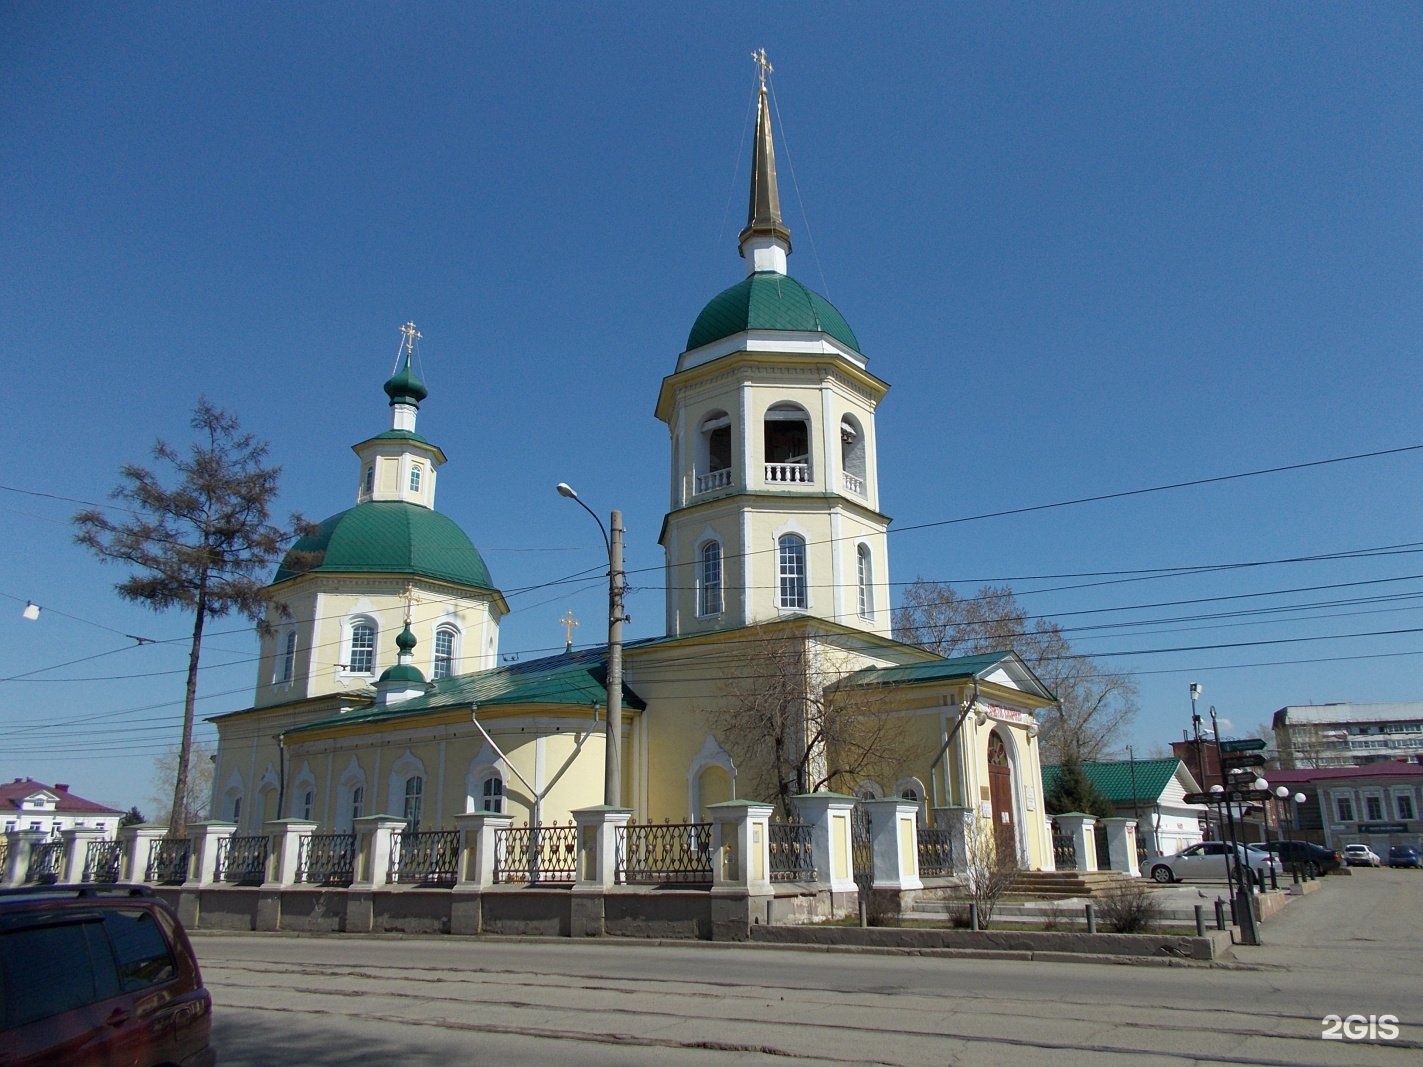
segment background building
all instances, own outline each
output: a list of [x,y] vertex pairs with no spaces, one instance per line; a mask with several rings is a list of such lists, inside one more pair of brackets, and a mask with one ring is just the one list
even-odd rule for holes
[[53,836],[72,827],[100,829],[110,839],[114,838],[122,812],[70,793],[68,784],[59,783],[52,786],[27,778],[16,778],[12,782],[0,784],[0,820],[5,831],[28,830],[45,832]]
[[1342,703],[1283,707],[1274,713],[1272,724],[1280,766],[1286,769],[1355,766],[1386,761],[1417,761],[1423,757],[1423,701],[1363,704]]

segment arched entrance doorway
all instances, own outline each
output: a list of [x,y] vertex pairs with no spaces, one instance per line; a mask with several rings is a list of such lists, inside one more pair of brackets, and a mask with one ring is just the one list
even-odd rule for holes
[[1013,782],[1012,769],[1004,742],[1000,734],[995,730],[990,735],[988,746],[988,766],[991,804],[996,846],[1000,855],[1016,857],[1017,851],[1014,817]]

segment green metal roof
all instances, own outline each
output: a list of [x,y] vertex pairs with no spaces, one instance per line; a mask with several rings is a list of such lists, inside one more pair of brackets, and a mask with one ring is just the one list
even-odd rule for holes
[[408,430],[389,429],[375,436],[369,440],[394,440],[409,441],[422,444],[429,445],[429,441],[419,434]]
[[826,333],[858,353],[859,345],[853,332],[839,311],[826,300],[789,276],[772,271],[761,271],[752,274],[716,296],[701,311],[690,332],[686,348],[691,350],[746,330],[760,330]]
[[905,664],[886,667],[869,667],[854,673],[848,680],[849,684],[870,685],[909,684],[978,677],[1004,660],[1010,653],[1000,651],[949,659],[938,659],[927,662]]
[[274,578],[273,585],[308,573],[392,573],[416,575],[466,586],[494,589],[487,566],[467,535],[450,518],[424,507],[401,501],[365,502],[324,520],[315,532],[300,539],[286,555]]
[[[471,674],[445,678],[431,684],[427,694],[382,707],[350,712],[295,728],[288,733],[328,728],[337,725],[379,722],[453,707],[540,704],[591,708],[592,704],[606,705],[606,648],[601,647],[502,666]],[[624,684],[623,706],[643,710],[647,704]]]
[[[1081,766],[1087,778],[1106,798],[1116,804],[1130,804],[1133,799],[1132,779],[1135,774],[1135,797],[1139,800],[1153,800],[1162,794],[1174,776],[1181,761],[1173,757],[1134,761],[1109,761],[1083,762]],[[1044,793],[1050,792],[1056,784],[1060,767],[1056,765],[1043,765],[1042,770]]]

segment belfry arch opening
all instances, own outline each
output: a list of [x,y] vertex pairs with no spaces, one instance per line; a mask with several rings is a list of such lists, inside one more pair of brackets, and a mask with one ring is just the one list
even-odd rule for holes
[[764,436],[765,478],[768,483],[807,483],[811,481],[810,450],[810,419],[807,411],[798,404],[783,402],[772,406],[766,413],[764,420]]

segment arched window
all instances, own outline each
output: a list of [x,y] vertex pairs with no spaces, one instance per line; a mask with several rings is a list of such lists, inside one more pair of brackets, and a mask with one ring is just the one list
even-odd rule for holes
[[482,810],[502,814],[504,801],[504,785],[501,777],[497,774],[491,774],[483,780],[481,785],[482,803]]
[[351,817],[353,821],[362,817],[364,813],[364,786],[357,785],[351,791],[351,799],[350,803]]
[[807,483],[811,481],[810,462],[810,419],[804,408],[792,403],[781,403],[773,406],[766,412],[764,423],[764,438],[765,478],[768,483]]
[[418,832],[420,824],[423,795],[423,778],[419,776],[412,776],[405,781],[404,807],[403,814],[407,824],[407,832],[413,833]]
[[785,609],[804,609],[808,607],[805,540],[796,534],[786,534],[778,539],[778,607]]
[[373,674],[376,640],[376,629],[369,621],[360,620],[350,625],[349,649],[347,659],[347,670],[351,673]]
[[872,561],[869,547],[862,543],[857,550],[857,571],[858,613],[862,618],[871,619],[874,615]]
[[374,483],[374,465],[366,467],[364,478],[364,492],[367,496],[373,493]]
[[731,421],[726,412],[717,410],[709,414],[702,420],[699,430],[695,492],[699,493],[729,485],[731,481]]
[[419,493],[421,486],[421,467],[417,464],[411,466],[409,478],[409,490],[413,493]]
[[866,450],[862,428],[854,417],[847,414],[842,417],[840,425],[841,451],[841,466],[844,490],[861,497],[865,496],[866,461],[865,454]]
[[722,548],[718,541],[710,540],[701,548],[698,582],[698,616],[710,616],[720,614],[723,608],[722,593]]
[[285,636],[279,679],[281,683],[288,683],[292,681],[294,674],[294,668],[297,638],[295,630],[288,632]]
[[451,676],[454,672],[456,641],[456,630],[449,626],[441,626],[435,633],[432,679],[437,680]]

